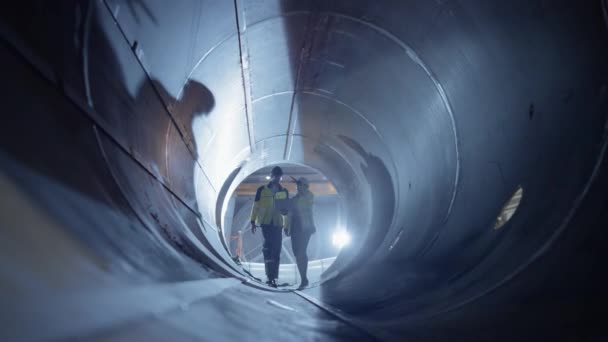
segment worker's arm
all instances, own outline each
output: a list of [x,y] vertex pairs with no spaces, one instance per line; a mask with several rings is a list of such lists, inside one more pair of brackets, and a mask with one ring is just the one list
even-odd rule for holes
[[292,216],[291,211],[288,215],[284,215],[283,218],[283,228],[286,236],[290,236],[290,232],[292,219]]
[[261,193],[263,189],[263,186],[258,188],[256,194],[251,214],[250,219],[251,225],[251,229],[252,233],[255,233],[256,229],[256,222],[258,218]]
[[287,236],[291,235],[290,234],[290,227],[292,211],[292,201],[293,200],[289,199],[289,194],[287,189],[284,189],[286,195],[287,201],[287,211],[283,213],[282,212],[283,224],[283,228],[286,235]]

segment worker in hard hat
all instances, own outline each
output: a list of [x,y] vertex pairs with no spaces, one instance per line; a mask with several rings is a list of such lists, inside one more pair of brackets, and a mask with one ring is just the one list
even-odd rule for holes
[[303,177],[296,180],[297,189],[297,193],[295,197],[291,199],[288,223],[286,227],[286,235],[291,235],[292,249],[295,256],[298,270],[300,275],[301,281],[300,285],[297,289],[302,289],[308,286],[309,282],[307,276],[307,268],[308,264],[307,247],[311,237],[316,231],[313,219],[313,211],[314,195],[309,189],[309,181]]
[[288,190],[282,187],[280,183],[283,173],[282,169],[277,166],[272,169],[269,183],[258,188],[256,194],[251,216],[251,231],[255,234],[257,225],[261,226],[264,239],[263,252],[266,274],[268,279],[266,283],[270,286],[277,287],[277,281],[279,270],[280,258],[282,243],[282,230],[286,225],[287,216],[289,207],[289,197]]

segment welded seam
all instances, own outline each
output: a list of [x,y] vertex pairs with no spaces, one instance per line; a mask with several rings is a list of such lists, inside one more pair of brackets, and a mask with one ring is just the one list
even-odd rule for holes
[[[26,63],[45,80],[57,88],[74,107],[92,122],[96,133],[100,130],[108,137],[110,142],[116,146],[138,166],[148,174],[156,181],[170,194],[175,198],[186,208],[194,214],[197,218],[202,220],[201,215],[198,211],[189,206],[164,180],[145,165],[145,163],[132,153],[120,139],[112,134],[110,127],[96,111],[81,100],[71,88],[65,85],[62,87],[59,80],[55,77],[48,63],[38,59],[35,54],[22,44],[12,40],[16,38],[0,24],[0,32],[6,34],[0,35],[9,48],[12,48],[18,56],[21,56]],[[242,274],[236,269],[222,258],[217,255],[217,260],[212,262],[216,265],[241,280]],[[213,251],[206,248],[202,251],[206,256],[205,249],[213,255]],[[151,230],[146,224],[142,223],[146,229]],[[136,214],[137,219],[141,222],[141,218]],[[221,261],[229,268],[223,267]],[[115,174],[111,173],[116,182]],[[124,195],[123,189],[119,186],[122,193]],[[5,37],[8,33],[12,37]],[[236,275],[231,273],[236,271]],[[132,210],[134,208],[129,204]]]
[[[139,57],[136,52],[133,48],[129,48],[135,59],[146,76],[147,80],[154,92],[157,97],[163,106],[165,112],[168,116],[178,132],[181,138],[188,148],[194,160],[196,160],[194,151],[190,150],[190,145],[186,138],[185,134],[181,130],[176,120],[168,109],[168,107],[158,90],[154,85],[152,81],[152,78],[146,67],[144,66],[142,61]],[[102,0],[109,14],[127,46],[131,47],[131,45],[125,31],[124,30],[115,15],[112,11],[107,1],[108,0]]]
[[[174,196],[199,219],[202,219],[200,213],[189,206],[173,191],[169,187],[162,178],[160,178],[151,170],[128,149],[126,143],[122,142],[120,138],[111,133],[110,125],[95,111],[95,109],[84,104],[80,100],[69,87],[64,87],[65,95],[68,100],[94,123],[96,127],[102,131],[110,140],[115,145],[156,181],[162,185],[166,190]],[[46,80],[57,87],[59,82],[52,68],[45,62],[41,60],[26,47],[20,44],[18,40],[14,40],[14,34],[10,34],[0,21],[0,32],[6,33],[1,36],[7,45],[15,51],[20,56],[37,72]],[[258,289],[273,292],[288,292],[291,290],[278,290],[270,289],[248,278],[243,276],[239,273],[235,277],[241,280],[243,284],[254,287]],[[321,144],[337,153],[348,164],[353,167],[349,160],[337,150],[331,146],[326,144]],[[234,271],[239,272],[239,270]]]
[[192,68],[191,70],[186,77],[185,80],[180,88],[177,98],[180,98],[183,92],[183,90],[186,85],[191,78],[194,73],[206,58],[220,46],[236,35],[237,34],[229,34],[223,38],[219,41],[203,54],[203,55]]
[[[192,76],[197,68],[205,61],[207,57],[219,47],[238,34],[239,33],[233,33],[227,35],[219,41],[206,51],[193,67],[187,76],[185,81],[180,89],[180,93],[178,94],[178,98],[179,98],[184,87]],[[247,25],[248,27],[252,27],[258,24],[268,21],[274,20],[278,18],[285,17],[293,15],[309,13],[306,11],[293,11],[295,12],[290,12],[283,15],[270,17]]]
[[[414,62],[421,67],[434,84],[450,117],[455,143],[456,164],[456,169],[452,194],[450,202],[443,221],[446,222],[452,210],[458,188],[460,176],[461,160],[458,147],[459,143],[454,114],[451,105],[443,87],[431,71],[412,48],[390,32],[370,22],[351,16],[333,12],[323,12],[320,14],[325,14],[348,19],[369,27],[384,35],[401,47]],[[267,21],[273,20],[277,18],[300,14],[311,13],[310,11],[295,11],[264,19],[254,23],[251,26]],[[198,62],[190,74],[191,76],[194,71],[212,51],[232,37],[230,34],[210,49]],[[287,158],[288,152],[291,152],[292,137],[291,126],[288,129],[288,143],[286,143],[284,157]],[[289,125],[292,126],[293,106],[294,100],[292,102]],[[296,80],[296,87],[294,87],[294,99],[297,92],[297,87],[298,81]],[[250,134],[250,146],[255,146],[252,141],[252,137]],[[433,242],[437,240],[439,233],[433,238]],[[240,41],[240,27],[237,32]],[[300,66],[298,69],[298,75],[302,64],[300,60]],[[238,20],[238,11],[237,14],[237,25],[239,25]],[[251,125],[248,121],[248,130]],[[237,5],[235,0],[235,11]],[[239,49],[242,49],[240,42]],[[368,122],[370,120],[364,119]]]
[[[372,29],[386,37],[402,48],[410,59],[422,69],[433,84],[442,101],[447,112],[450,120],[452,132],[454,139],[454,148],[456,165],[451,196],[446,212],[442,220],[444,224],[448,219],[451,214],[459,188],[461,168],[461,158],[459,148],[459,140],[454,112],[446,92],[441,83],[430,69],[418,55],[415,50],[389,31],[368,21],[344,14],[333,12],[321,12],[320,15],[327,15],[342,18],[356,22]],[[267,18],[259,22],[271,20],[277,17],[284,17],[291,15],[306,13],[310,13],[310,11],[306,12],[299,11],[282,14],[272,18]],[[437,241],[441,233],[439,230],[435,235],[431,241]],[[288,134],[288,143],[291,142],[291,134]],[[294,97],[298,89],[294,86]],[[287,155],[288,145],[286,143],[286,149],[285,158]],[[290,111],[290,125],[292,118],[292,111]],[[403,229],[398,234],[402,233]]]
[[[223,258],[212,246],[208,247],[203,244],[202,247],[197,244],[198,238],[188,230],[185,230],[185,234],[208,259],[210,261],[217,267],[215,268],[211,267],[213,270],[218,268],[235,276],[231,271],[233,271],[240,276],[239,270],[237,269]],[[100,151],[114,181],[127,201],[128,205],[145,228],[162,241],[165,241],[163,237],[158,234],[156,230],[151,229],[143,220],[132,204],[128,196],[126,196],[123,188],[118,181],[116,174],[110,166],[108,156],[104,147],[103,146],[99,132],[99,125],[95,124],[93,127]],[[169,193],[194,214],[198,219],[203,220],[199,212],[194,210],[187,205],[182,199],[169,189],[167,189]],[[153,174],[142,165],[138,165],[143,168],[156,180],[162,184]],[[183,220],[181,216],[177,215],[176,217],[180,220],[183,226],[188,226]],[[182,253],[199,264],[201,261],[191,257],[186,253]],[[108,133],[102,128],[101,128],[114,144],[116,143]],[[123,152],[130,156],[128,152],[122,149]],[[136,162],[138,162],[131,156]]]
[[454,145],[456,157],[456,173],[454,177],[454,185],[452,193],[452,197],[445,216],[442,222],[446,222],[452,211],[456,197],[460,180],[460,155],[458,133],[456,127],[456,119],[454,115],[454,111],[446,93],[441,84],[435,75],[422,59],[418,55],[414,49],[390,32],[370,22],[346,15],[335,13],[336,16],[350,19],[372,28],[385,36],[404,49],[409,58],[422,69],[433,83],[447,111],[450,118],[452,129],[452,133],[454,136]]
[[[188,204],[172,188],[166,181],[147,167],[144,162],[139,157],[135,155],[125,146],[111,134],[111,130],[109,130],[101,123],[94,118],[99,115],[87,115],[95,124],[97,126],[106,134],[115,145],[141,168],[160,184],[166,190],[173,196],[183,205],[197,217],[201,219],[201,214],[195,209]],[[65,96],[82,112],[89,113],[86,111],[82,110],[76,101],[73,100],[71,95],[65,94]]]
[[[441,84],[427,66],[418,56],[413,49],[391,33],[369,22],[350,16],[342,14],[330,12],[323,12],[322,14],[345,18],[354,21],[371,28],[387,37],[401,47],[414,62],[421,67],[434,84],[450,117],[455,143],[456,165],[456,169],[450,202],[446,211],[443,221],[447,221],[453,207],[459,184],[461,164],[458,145],[459,143],[453,111],[448,98]],[[293,109],[295,101],[292,99],[286,144],[284,154],[285,160],[290,157],[293,140],[293,131],[295,132]],[[209,55],[220,46],[233,37],[233,35],[228,35],[208,50],[196,64],[190,73],[188,77],[190,77]],[[258,24],[284,17],[312,13],[309,11],[295,11],[263,19],[250,25],[252,27]],[[248,121],[248,131],[252,132],[252,124],[249,120],[250,116],[246,108],[246,114]],[[360,115],[365,121],[379,133],[377,129],[368,119]],[[298,92],[297,88],[298,80],[296,81],[293,94],[294,98]],[[254,139],[250,133],[250,147],[255,145]],[[240,28],[237,28],[237,35],[240,41]],[[239,49],[242,56],[242,45],[239,41]],[[439,236],[438,232],[432,241],[436,241]],[[297,79],[299,75],[302,63],[299,65]],[[252,109],[252,105],[248,105],[246,100],[247,107]],[[403,228],[399,231],[398,236],[403,232]],[[235,10],[238,9],[237,4],[235,0]],[[259,98],[250,102],[252,103],[257,102]],[[238,11],[237,14],[237,25],[239,25],[238,18]],[[395,164],[393,158],[391,157],[392,163]],[[243,57],[240,62],[243,63]]]
[[608,119],[604,127],[604,131],[600,153],[590,177],[582,191],[574,201],[573,205],[560,225],[551,236],[529,259],[500,281],[494,285],[488,288],[484,291],[461,302],[434,314],[433,316],[453,311],[478,299],[493,292],[513,279],[517,276],[548,251],[566,228],[580,207],[596,178],[604,161],[608,145]]
[[[397,172],[397,167],[393,158],[384,140],[382,135],[376,126],[361,112],[355,108],[340,100],[332,94],[320,93],[315,90],[319,89],[309,88],[311,89],[301,89],[298,93],[319,97],[343,106],[349,110],[352,115],[361,119],[365,124],[369,126],[380,141],[381,146],[389,153],[390,164],[396,176]],[[283,91],[267,95],[254,101],[258,101],[280,95],[285,95],[296,92],[292,91]],[[263,142],[271,138],[286,136],[284,133],[267,137],[255,143],[257,144]],[[400,198],[397,191],[396,193],[395,204],[395,208],[397,208]],[[399,182],[397,176],[394,181],[395,182],[394,186],[399,189]],[[294,136],[299,136],[306,137],[305,135],[292,133],[291,136],[292,142]],[[326,147],[330,145],[322,144]],[[354,166],[349,163],[352,168]],[[331,149],[335,151],[332,147]]]
[[[287,91],[278,92],[266,95],[255,100],[254,99],[254,103],[273,97],[281,95],[285,95],[289,94],[300,93],[314,96],[323,98],[343,106],[348,109],[367,124],[381,140],[383,140],[383,136],[375,125],[361,112],[353,107],[333,96],[332,97],[333,93],[326,93],[323,89],[311,88],[306,89],[301,89],[296,92],[291,90]],[[282,136],[285,134],[279,134],[278,136]],[[292,135],[296,135],[293,132]]]
[[443,221],[446,222],[451,213],[455,200],[459,184],[460,178],[461,159],[459,149],[459,140],[456,125],[455,117],[451,103],[441,83],[430,69],[419,56],[413,48],[408,45],[395,35],[385,29],[370,22],[351,16],[333,12],[327,12],[330,14],[337,17],[348,19],[369,27],[375,30],[391,40],[405,51],[409,58],[423,70],[434,85],[448,113],[451,122],[451,126],[454,138],[456,161],[456,169],[452,194],[450,202]]
[[249,64],[249,57],[246,34],[247,25],[246,22],[246,14],[244,9],[242,13],[242,18],[243,24],[241,29],[241,12],[239,11],[238,0],[234,0],[234,5],[235,19],[237,34],[241,71],[241,76],[244,99],[244,112],[246,121],[250,151],[253,152],[255,147],[254,140],[253,113],[251,89],[250,71]]
[[279,18],[291,17],[292,16],[304,14],[304,15],[309,14],[312,12],[308,10],[300,10],[298,11],[294,11],[286,12],[276,15],[272,16],[253,22],[249,25],[250,27],[266,22],[278,19]]
[[[198,36],[200,29],[201,14],[202,8],[200,2],[199,5],[194,12],[197,15],[192,15],[190,26],[190,36],[186,58],[185,65],[188,66],[190,65],[194,57],[194,52],[196,44],[196,37]],[[165,170],[167,175],[170,175],[169,149],[165,147]],[[170,131],[172,126],[170,123],[167,126],[165,139],[167,146],[168,144],[170,135]],[[186,80],[180,89],[178,95],[175,99],[181,99],[182,94],[184,88],[188,82],[188,80]],[[196,147],[196,142],[194,137],[192,142]],[[203,153],[197,153],[197,155],[205,155],[204,151]],[[195,22],[196,20],[196,31],[194,31]],[[208,182],[210,183],[209,179],[207,178]],[[114,16],[117,17],[116,13]]]
[[[455,119],[451,105],[447,96],[441,84],[427,66],[418,56],[413,49],[391,33],[369,22],[347,15],[330,12],[321,12],[320,15],[331,15],[348,19],[369,27],[380,33],[387,37],[401,47],[412,60],[421,67],[434,84],[439,94],[450,117],[454,140],[456,159],[456,170],[454,178],[454,183],[450,200],[443,222],[446,222],[452,210],[458,190],[461,164],[458,146],[459,142],[456,127]],[[290,107],[290,111],[286,142],[284,154],[284,159],[290,158],[291,150],[293,142],[293,134],[295,130],[293,115],[294,100],[298,91],[297,87],[298,81],[296,80],[294,88],[292,101]],[[306,14],[310,15],[311,11],[293,11],[260,20],[251,24],[250,27],[279,18]],[[216,49],[233,36],[229,35],[215,45],[203,55],[192,70],[189,76],[193,74],[196,68]],[[363,119],[376,133],[380,137],[382,137],[378,130],[367,118],[357,111],[353,111]],[[260,100],[275,95],[273,94],[251,101],[254,103]],[[431,241],[433,242],[438,240],[440,232],[438,232]],[[391,155],[391,162],[395,171],[397,170],[394,160]],[[397,234],[398,239],[402,234],[404,229],[403,226]],[[353,108],[340,101],[339,103],[346,106],[352,110]],[[399,199],[398,197],[394,206],[398,205]],[[296,77],[299,78],[300,66]],[[256,145],[250,138],[250,144]],[[399,188],[398,179],[395,187]],[[390,247],[394,247],[395,243],[393,242]],[[320,96],[322,94],[314,93]]]
[[[143,64],[142,60],[138,57],[137,53],[133,49],[129,48],[134,56],[135,59],[146,76],[146,78],[156,96],[163,107],[164,111],[168,116],[171,122],[175,128],[190,154],[192,159],[196,165],[198,165],[201,171],[204,175],[215,192],[217,192],[210,178],[209,178],[197,157],[195,149],[190,141],[193,140],[188,136],[190,135],[183,132],[176,119],[168,108],[169,108],[159,91],[152,81],[152,77],[147,69]],[[125,32],[115,16],[106,0],[103,0],[106,9],[127,45],[130,46],[128,38]]]
[[381,341],[382,339],[371,331],[363,327],[355,322],[354,319],[341,312],[341,311],[326,304],[322,302],[316,298],[309,295],[303,292],[304,291],[294,290],[293,293],[299,296],[313,305],[347,325],[361,332],[366,336],[372,340],[377,341]]
[[[202,16],[202,2],[198,2],[195,12],[197,14],[192,16],[190,26],[190,36],[188,37],[194,38],[189,41],[185,64],[186,66],[190,66],[194,57],[196,44],[196,40],[199,34],[200,30],[200,24]],[[196,31],[194,28],[195,24],[194,23],[196,20]]]
[[[367,116],[355,108],[340,100],[333,94],[320,93],[315,91],[317,89],[312,89],[310,90],[302,90],[301,92],[308,95],[320,97],[338,104],[346,108],[357,116],[370,127],[377,136],[380,141],[380,145],[385,149],[389,156],[390,164],[396,177],[390,181],[394,182],[394,188],[399,189],[400,186],[398,174],[398,169],[390,150],[386,144],[383,136],[378,129],[367,117]],[[395,210],[399,207],[400,198],[399,191],[395,191],[395,199],[394,208]],[[394,216],[390,224],[394,224]],[[403,229],[402,227],[401,230],[398,234],[399,235]],[[389,251],[391,248],[389,245]]]
[[605,23],[606,25],[606,29],[608,29],[608,0],[604,0],[602,3],[603,14]]
[[[188,81],[201,64],[217,49],[222,45],[237,35],[237,39],[240,39],[239,34],[240,30],[237,26],[237,33],[232,33],[225,36],[207,50],[192,68],[188,74],[178,94],[178,98],[180,97],[183,90]],[[247,25],[247,27],[252,27],[261,23],[277,19],[277,18],[286,17],[299,14],[305,14],[309,11],[293,11],[295,12],[290,12],[283,15],[275,16],[252,23]],[[241,49],[241,45],[239,41],[239,50]],[[236,24],[240,26],[240,21]],[[238,15],[237,18],[238,21]]]
[[[71,87],[61,84],[52,71],[53,70],[47,63],[40,60],[26,47],[22,44],[18,44],[11,38],[2,35],[3,41],[21,57],[31,66],[33,70],[39,74],[46,80],[57,88],[69,101],[73,105],[84,115],[102,130],[116,146],[132,159],[137,165],[150,175],[194,214],[200,218],[200,213],[187,204],[171,187],[162,177],[154,172],[137,156],[128,148],[126,143],[117,136],[113,135],[109,125],[93,108],[89,107],[77,96],[75,91]],[[2,33],[11,34],[0,26]]]
[[[330,96],[323,92],[321,93],[314,90],[318,89],[304,89],[299,92],[305,94],[323,98],[336,103],[346,108],[357,116],[367,124],[374,132],[378,136],[381,141],[384,141],[384,137],[374,123],[373,123],[361,112],[355,108],[344,102],[334,96]],[[387,147],[384,143],[383,146]],[[397,165],[393,165],[394,167]]]
[[[376,126],[360,111],[339,99],[331,94],[317,92],[318,89],[311,88],[309,89],[302,89],[297,92],[299,93],[319,97],[340,105],[346,108],[355,116],[361,119],[365,124],[369,126],[381,142],[381,145],[388,151],[388,146],[384,142],[384,138]],[[284,95],[296,92],[292,91],[284,91],[281,92],[270,94],[255,100],[257,101],[273,97],[273,96]],[[392,168],[396,174],[397,167],[391,155],[390,161]],[[279,134],[265,138],[257,143],[276,137],[287,136],[284,134]],[[307,136],[300,134],[295,134],[295,132],[291,134],[293,141],[293,136]],[[399,185],[398,181],[395,181],[397,189]]]
[[33,50],[28,46],[25,43],[16,33],[13,29],[6,26],[2,20],[0,20],[0,37],[7,47],[14,50],[18,56],[20,56],[37,72],[45,79],[59,88],[59,81],[55,71],[47,62],[41,59],[39,55],[35,54]]
[[303,40],[298,59],[298,65],[294,82],[292,98],[291,99],[287,131],[287,135],[283,157],[284,160],[289,160],[291,156],[291,152],[293,145],[293,140],[292,136],[295,131],[295,124],[294,111],[298,87],[304,64],[308,57],[310,56],[315,34],[312,25],[315,17],[315,13],[309,13],[305,31],[305,36]]
[[[450,202],[443,221],[446,222],[452,211],[459,185],[460,179],[461,159],[459,151],[459,140],[456,127],[456,122],[453,110],[451,104],[443,87],[431,71],[412,48],[390,32],[370,22],[358,18],[343,14],[332,12],[321,12],[320,15],[329,15],[348,19],[359,23],[369,27],[384,35],[404,49],[406,53],[415,63],[421,67],[434,84],[450,117],[455,146],[456,162],[456,169],[453,188]],[[286,17],[312,13],[309,11],[292,11],[260,20],[250,24],[250,27],[266,22]],[[234,36],[234,34],[225,37],[206,52],[193,68],[188,77],[189,78],[200,65],[214,50]],[[257,102],[260,99],[254,99],[253,103]],[[290,111],[290,122],[291,120],[291,109]],[[297,92],[296,87],[294,92]]]
[[288,90],[286,91],[276,92],[265,95],[257,98],[253,100],[253,103],[256,103],[272,97],[281,95],[285,95],[289,94],[293,95],[294,91],[292,90]]
[[90,83],[89,64],[89,42],[93,9],[94,3],[87,3],[87,7],[85,19],[83,25],[83,42],[82,47],[83,73],[83,79],[87,103],[89,107],[94,108],[94,103],[93,101]]
[[[421,68],[434,85],[442,101],[450,119],[452,131],[454,138],[454,149],[456,162],[456,166],[451,197],[448,207],[441,223],[446,223],[452,212],[459,186],[460,178],[461,160],[459,148],[459,139],[457,131],[455,117],[451,103],[441,83],[430,69],[419,56],[413,48],[408,45],[399,38],[387,30],[368,21],[347,15],[333,12],[328,12],[329,14],[340,18],[344,18],[361,24],[367,26],[385,36],[403,49],[409,58]],[[443,231],[439,229],[421,253],[422,256],[427,253],[438,239]],[[397,235],[399,238],[404,229],[402,227]]]
[[137,219],[142,225],[146,230],[156,237],[158,241],[166,247],[171,247],[170,250],[172,252],[176,255],[180,255],[160,234],[159,235],[157,230],[151,228],[145,223],[143,219],[139,213],[132,204],[130,199],[125,194],[125,192],[115,173],[114,169],[110,167],[109,160],[108,156],[105,149],[102,143],[100,133],[97,125],[93,125],[93,129],[96,140],[102,156],[106,165],[107,169],[111,176],[114,183],[119,189],[122,196],[127,203],[130,209],[134,214]]
[[[451,197],[442,222],[446,223],[452,211],[459,188],[461,174],[461,159],[459,147],[460,142],[459,139],[454,111],[447,95],[441,83],[430,69],[413,49],[399,38],[387,30],[368,21],[344,14],[329,11],[327,12],[319,12],[318,15],[328,15],[353,21],[368,27],[386,37],[402,48],[410,59],[422,69],[429,78],[435,87],[448,113],[454,138],[454,144],[456,165]],[[310,11],[292,11],[258,21],[249,26],[253,26],[264,22],[295,15],[310,14]],[[294,86],[294,95],[298,90]],[[432,239],[434,240],[438,239],[438,235]],[[198,66],[206,56],[196,65]],[[291,119],[292,111],[290,111],[290,123]],[[228,36],[225,40],[229,39]]]

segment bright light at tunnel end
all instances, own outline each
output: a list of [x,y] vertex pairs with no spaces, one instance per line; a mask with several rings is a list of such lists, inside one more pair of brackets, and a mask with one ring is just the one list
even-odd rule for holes
[[349,233],[344,229],[343,228],[339,228],[333,233],[332,238],[332,244],[339,249],[340,249],[348,245],[351,241],[351,237]]

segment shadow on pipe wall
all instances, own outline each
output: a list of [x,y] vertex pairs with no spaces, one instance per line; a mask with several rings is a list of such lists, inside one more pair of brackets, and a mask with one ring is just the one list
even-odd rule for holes
[[[7,162],[3,164],[3,171],[23,188],[31,192],[33,201],[59,222],[59,227],[72,234],[103,259],[102,264],[109,265],[105,270],[131,277],[148,277],[171,281],[194,279],[208,276],[208,269],[222,270],[221,262],[200,231],[201,224],[192,187],[196,151],[188,148],[186,137],[193,134],[182,129],[190,126],[196,116],[208,114],[215,104],[213,95],[205,85],[194,81],[187,82],[180,98],[173,98],[158,80],[149,80],[136,57],[137,49],[128,45],[107,9],[97,3],[63,2],[57,5],[39,1],[18,4],[10,10],[3,11],[2,20],[9,25],[3,33],[3,66],[6,75],[2,88],[7,97],[4,103],[6,110],[15,114],[2,125],[2,151]],[[162,100],[170,99],[172,117]],[[188,124],[177,125],[177,120]]]

